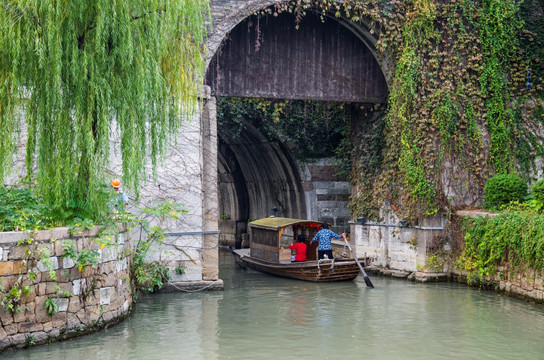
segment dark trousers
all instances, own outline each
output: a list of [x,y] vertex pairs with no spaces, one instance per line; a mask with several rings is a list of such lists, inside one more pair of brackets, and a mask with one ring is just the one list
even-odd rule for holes
[[318,250],[318,260],[323,259],[324,259],[324,255],[327,254],[328,258],[332,260],[333,259],[333,255],[332,250]]

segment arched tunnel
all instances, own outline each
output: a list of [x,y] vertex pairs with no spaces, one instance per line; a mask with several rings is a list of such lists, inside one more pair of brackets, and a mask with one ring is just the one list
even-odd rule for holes
[[[221,47],[210,62],[206,81],[215,97],[236,97],[245,98],[305,100],[346,103],[351,108],[350,130],[359,129],[368,118],[361,109],[363,104],[384,104],[387,96],[386,81],[367,38],[369,34],[365,29],[348,27],[338,19],[321,19],[319,15],[308,13],[299,23],[291,13],[277,16],[252,16],[237,25],[225,38]],[[347,205],[351,189],[346,176],[337,175],[337,167],[330,159],[334,154],[302,162],[295,160],[289,142],[272,141],[250,122],[242,120],[242,128],[218,125],[218,179],[221,244],[238,247],[243,243],[248,221],[270,216],[277,216],[323,220],[340,227],[346,224],[350,217]]]
[[305,196],[300,172],[289,151],[282,144],[268,141],[254,126],[246,123],[245,130],[236,136],[229,134],[229,128],[220,128],[218,151],[218,175],[220,225],[224,234],[238,234],[234,237],[240,240],[240,234],[245,232],[247,221],[272,215],[299,218],[307,217]]

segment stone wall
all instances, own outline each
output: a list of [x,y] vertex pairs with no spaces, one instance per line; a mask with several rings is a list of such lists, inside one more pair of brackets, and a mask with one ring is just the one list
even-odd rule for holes
[[[181,205],[186,214],[159,224],[152,218],[146,218],[154,225],[159,225],[165,229],[167,236],[162,246],[155,246],[148,254],[147,261],[157,261],[169,269],[170,281],[167,285],[184,286],[183,283],[190,287],[196,282],[202,282],[207,287],[207,281],[216,282],[213,288],[222,287],[222,282],[218,277],[218,232],[217,155],[217,140],[215,99],[210,96],[210,88],[205,86],[200,95],[200,111],[183,122],[173,142],[168,144],[164,156],[154,172],[150,158],[146,166],[147,177],[140,191],[140,197],[137,201],[129,191],[130,206],[128,211],[141,215],[141,208],[153,208],[158,202],[171,201]],[[121,178],[122,168],[120,153],[120,136],[118,128],[114,127],[110,149],[110,160],[111,176]],[[134,236],[140,236],[138,231]]]
[[[481,283],[475,283],[475,285],[505,293],[511,296],[527,299],[541,303],[544,303],[544,274],[538,273],[531,269],[513,269],[506,265],[502,265],[497,273],[483,278]],[[481,217],[494,217],[499,214],[483,211],[458,211],[454,214],[458,219],[464,217],[470,217],[474,218]],[[452,266],[451,274],[454,279],[464,283],[468,283],[468,271],[460,270]],[[461,244],[455,244],[460,250],[464,249],[464,234],[459,227],[456,229],[458,233],[455,237]]]
[[[540,303],[544,303],[544,274],[538,273],[532,270],[521,271],[505,267],[501,267],[498,273],[491,276],[485,276],[480,283],[471,285],[481,286],[486,289],[494,290],[515,297]],[[454,279],[463,283],[467,283],[468,272],[454,269],[451,274]]]
[[[385,216],[383,223],[351,224],[351,240],[358,258],[364,257],[370,260],[366,271],[374,273],[421,282],[444,281],[455,281],[504,293],[508,295],[537,302],[544,303],[544,275],[529,269],[513,269],[506,266],[501,266],[496,274],[483,277],[480,282],[469,283],[469,272],[455,268],[455,263],[464,246],[464,235],[454,219],[450,238],[443,236],[442,228],[447,228],[448,224],[438,216],[428,218],[423,226],[403,226],[394,214],[390,213]],[[497,214],[480,211],[457,211],[453,218],[468,217],[493,217]],[[437,254],[437,250],[441,251],[442,255],[451,254],[443,257],[442,268],[438,269],[429,267],[428,258]]]
[[323,221],[327,222],[331,225],[331,229],[338,232],[344,232],[351,215],[347,206],[351,190],[349,180],[337,175],[339,169],[334,160],[329,158],[324,158],[317,161],[308,163],[302,168],[303,176],[303,186],[305,190],[306,200],[306,207],[308,210],[308,219]]
[[[0,308],[0,352],[69,338],[101,329],[106,325],[118,322],[130,313],[133,300],[129,277],[129,268],[132,254],[133,242],[130,232],[124,232],[114,237],[108,245],[102,245],[97,241],[100,228],[90,229],[75,235],[70,235],[68,227],[36,232],[30,242],[30,234],[26,232],[8,232],[0,233],[0,285],[8,292],[19,281],[21,285],[28,286],[29,292],[28,296],[22,296],[14,304],[21,312],[5,310],[7,292],[0,292],[0,297],[4,302]],[[79,268],[72,258],[65,255],[63,247],[70,240],[78,253],[83,249],[94,249],[98,254],[98,265],[94,267]],[[58,311],[49,316],[45,307],[47,299],[53,300],[58,306]],[[28,275],[32,273],[36,274],[32,282]]]
[[423,224],[419,225],[402,224],[400,220],[392,212],[384,213],[383,222],[377,223],[351,224],[351,237],[357,256],[361,257],[370,258],[373,266],[409,272],[419,271],[426,267],[428,254],[436,250],[438,245],[447,248],[451,245],[447,243],[437,244],[437,239],[442,233],[444,226],[443,219],[439,216],[427,218]]

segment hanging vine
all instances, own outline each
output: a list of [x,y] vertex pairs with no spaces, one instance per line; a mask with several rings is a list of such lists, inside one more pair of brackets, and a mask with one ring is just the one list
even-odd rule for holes
[[[496,173],[517,172],[527,178],[536,173],[536,158],[544,155],[541,133],[543,120],[542,114],[541,79],[533,75],[531,86],[526,86],[527,70],[534,67],[537,74],[541,67],[537,44],[543,40],[538,35],[538,19],[531,19],[527,29],[522,16],[528,19],[527,1],[501,0],[463,0],[454,2],[437,0],[366,1],[294,0],[283,2],[262,13],[272,14],[284,11],[296,12],[298,19],[309,11],[319,12],[322,17],[342,17],[351,20],[375,36],[379,60],[390,62],[388,106],[382,144],[379,171],[368,171],[370,160],[377,158],[360,152],[352,179],[354,190],[350,207],[354,216],[378,217],[384,202],[399,210],[400,217],[418,217],[461,204],[478,205],[486,179]],[[464,199],[456,201],[455,194]]]
[[258,98],[234,98],[218,98],[217,105],[218,129],[219,137],[224,138],[227,142],[232,138],[238,137],[248,124],[254,127],[270,141],[288,144],[295,158],[300,161],[304,162],[308,160],[323,157],[331,157],[336,154],[337,158],[341,158],[349,163],[346,153],[350,151],[346,137],[348,131],[350,110],[349,105],[339,102],[331,102],[292,100],[277,100]]
[[163,151],[167,140],[179,127],[183,118],[195,111],[197,102],[196,96],[204,71],[205,24],[209,20],[208,1],[176,0],[128,1],[96,0],[67,1],[57,0],[9,0],[0,2],[0,160],[0,178],[7,173],[19,130],[22,113],[27,131],[26,158],[29,183],[35,183],[41,195],[51,208],[60,210],[73,209],[96,218],[108,209],[100,190],[108,164],[110,136],[116,125],[120,131],[124,184],[138,193],[140,179],[144,176],[146,158],[149,154],[154,162]]

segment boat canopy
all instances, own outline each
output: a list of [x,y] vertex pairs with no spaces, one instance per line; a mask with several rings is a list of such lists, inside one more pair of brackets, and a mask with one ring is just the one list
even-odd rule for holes
[[264,218],[250,222],[250,226],[263,229],[272,230],[276,231],[282,228],[295,224],[297,224],[309,227],[321,227],[322,222],[318,221],[297,219],[292,218],[274,217],[267,217],[269,218]]

